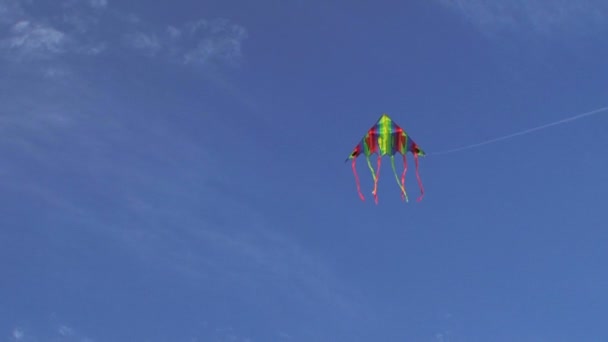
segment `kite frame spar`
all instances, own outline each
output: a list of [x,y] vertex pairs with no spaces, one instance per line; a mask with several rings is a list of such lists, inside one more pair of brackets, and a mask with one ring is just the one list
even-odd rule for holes
[[[377,188],[382,157],[388,155],[390,155],[393,172],[401,190],[401,195],[403,200],[408,201],[407,193],[405,187],[405,177],[407,170],[407,153],[409,152],[413,154],[415,160],[416,174],[421,193],[417,201],[421,201],[424,195],[424,190],[419,173],[419,167],[418,156],[425,156],[425,152],[419,147],[409,135],[386,114],[384,113],[370,129],[366,133],[345,161],[352,160],[352,167],[360,199],[364,201],[365,199],[361,191],[359,178],[356,169],[356,160],[359,155],[364,154],[366,158],[368,166],[372,174],[374,182],[374,187],[372,192],[376,204],[378,204]],[[403,170],[400,180],[397,174],[394,161],[394,155],[399,152],[403,158]],[[377,154],[377,170],[373,169],[370,159],[372,154]]]

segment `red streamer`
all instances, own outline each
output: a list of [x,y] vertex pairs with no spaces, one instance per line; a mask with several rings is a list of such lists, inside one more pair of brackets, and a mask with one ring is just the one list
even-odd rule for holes
[[354,175],[356,183],[357,190],[360,198],[363,202],[365,199],[360,188],[360,183],[358,175],[356,169],[356,158],[353,158],[352,161],[352,168]]
[[421,179],[419,175],[419,169],[418,156],[415,152],[414,154],[416,170],[416,174],[418,182],[420,188],[421,194],[417,200],[418,202],[421,201],[424,195],[424,190]]

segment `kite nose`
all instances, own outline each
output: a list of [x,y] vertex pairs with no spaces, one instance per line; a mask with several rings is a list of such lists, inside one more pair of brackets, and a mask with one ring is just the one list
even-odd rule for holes
[[425,152],[421,150],[418,146],[414,144],[413,148],[411,149],[413,149],[413,153],[417,155],[424,156],[425,154]]

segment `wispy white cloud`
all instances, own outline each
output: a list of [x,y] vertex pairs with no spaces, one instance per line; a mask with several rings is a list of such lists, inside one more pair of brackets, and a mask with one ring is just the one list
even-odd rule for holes
[[[264,215],[251,208],[248,203],[224,194],[212,184],[218,181],[200,180],[195,183],[203,185],[200,190],[214,196],[206,200],[198,199],[199,212],[192,213],[189,209],[152,203],[140,197],[178,198],[188,193],[187,185],[180,182],[170,186],[171,192],[152,195],[132,193],[130,197],[139,197],[131,209],[140,218],[130,224],[127,230],[122,229],[122,240],[128,250],[135,251],[143,258],[157,265],[168,267],[195,281],[210,282],[224,282],[232,285],[239,284],[240,291],[247,293],[261,287],[269,286],[268,280],[272,279],[272,289],[295,302],[330,308],[345,316],[355,311],[348,288],[338,281],[322,259],[316,257],[292,239],[273,228]],[[155,180],[151,179],[143,188],[154,189]],[[169,227],[158,226],[153,222],[174,222]],[[159,247],[165,252],[159,253]]]
[[89,0],[89,4],[92,5],[90,6],[96,9],[103,9],[107,7],[108,3],[108,1],[106,0]]
[[17,342],[34,342],[43,341],[66,342],[94,342],[94,340],[78,332],[73,328],[66,325],[59,325],[57,328],[53,329],[49,332],[41,327],[38,327],[41,329],[30,328],[27,332],[22,328],[18,327],[14,328],[11,335],[12,341]]
[[508,1],[496,0],[436,0],[440,3],[462,15],[486,34],[492,34],[500,31],[523,32],[527,34],[531,33],[545,35],[549,34],[575,31],[580,32],[594,31],[599,28],[605,28],[608,18],[608,3],[601,0],[580,0],[576,1],[564,0],[512,0]]
[[107,8],[108,6],[108,1],[106,0],[63,0],[63,1],[59,3],[64,7],[68,8],[73,7],[88,7],[95,10],[103,10]]
[[255,341],[251,338],[243,335],[239,333],[237,329],[230,327],[218,327],[212,328],[208,326],[208,322],[203,322],[202,327],[204,331],[196,336],[191,337],[186,341],[191,342],[221,341],[230,342],[253,342]]
[[282,340],[285,341],[292,340],[292,336],[287,333],[280,331],[277,334],[277,335],[281,341]]
[[436,342],[450,342],[449,335],[443,332],[440,332],[435,334],[435,338]]
[[151,30],[147,32],[141,31],[126,34],[126,40],[131,47],[144,52],[149,55],[155,55],[160,52],[170,60],[186,64],[194,64],[198,65],[219,62],[233,65],[238,63],[242,57],[242,44],[248,35],[246,29],[239,25],[224,19],[216,20],[201,20],[176,26],[169,26],[164,30]]
[[125,38],[126,43],[131,47],[135,49],[143,52],[147,55],[156,55],[162,47],[160,42],[156,35],[139,32],[127,34],[126,33]]
[[[168,120],[148,118],[142,120],[131,118],[124,102],[108,104],[102,97],[106,89],[87,89],[88,83],[62,63],[43,67],[45,79],[28,82],[18,77],[15,83],[0,79],[0,99],[6,114],[0,117],[0,152],[11,154],[18,150],[19,157],[2,169],[12,181],[0,184],[38,199],[82,224],[83,229],[112,238],[147,264],[174,271],[193,282],[209,279],[240,288],[251,295],[264,286],[295,302],[347,313],[353,308],[348,286],[334,276],[326,262],[285,234],[249,201],[242,200],[239,190],[230,195],[221,187],[231,187],[224,170],[215,172],[209,165],[221,165],[222,157],[196,139],[186,135]],[[244,28],[227,20],[202,20],[186,24],[155,28],[140,21],[122,21],[114,37],[96,35],[94,19],[78,22],[71,13],[56,21],[25,15],[21,21],[11,23],[7,42],[20,42],[4,51],[13,53],[17,46],[57,55],[89,51],[93,54],[128,44],[137,51],[183,64],[237,63],[242,57],[242,44],[248,35]],[[106,216],[99,207],[88,205],[72,195],[59,184],[29,177],[23,170],[32,170],[31,164],[48,175],[63,173],[67,169],[86,184],[96,184],[86,197],[107,197],[114,214]],[[86,340],[71,327],[60,325],[54,331],[56,340]],[[60,34],[53,39],[36,32],[36,27]],[[75,1],[68,7],[84,11],[79,5],[92,3]],[[61,83],[54,79],[70,76],[70,82]],[[120,114],[111,114],[120,108]]]
[[88,55],[92,56],[100,54],[105,51],[108,47],[107,43],[103,42],[95,42],[87,44],[82,44],[76,51],[84,55]]
[[174,39],[178,39],[182,34],[182,32],[177,28],[173,26],[168,26],[167,28],[167,32],[170,38]]
[[[215,170],[208,165],[222,165],[228,161],[197,137],[185,135],[182,127],[173,124],[171,118],[156,119],[152,117],[140,118],[132,113],[125,102],[107,103],[104,99],[107,91],[80,79],[79,74],[72,74],[70,82],[48,86],[52,82],[19,83],[0,90],[0,99],[8,114],[0,117],[0,152],[18,153],[19,157],[8,161],[3,169],[7,181],[0,185],[42,201],[55,211],[63,213],[83,227],[82,231],[89,231],[109,237],[144,263],[178,275],[192,282],[219,284],[237,287],[243,294],[252,295],[261,288],[287,301],[334,312],[343,317],[355,311],[349,286],[335,277],[325,261],[287,235],[261,211],[255,208],[256,199],[244,198],[242,191],[234,186],[227,169]],[[93,185],[87,192],[87,199],[104,198],[105,207],[110,207],[113,213],[106,216],[98,206],[87,204],[66,190],[73,181]],[[49,183],[31,176],[24,169],[31,170],[31,165],[58,181]],[[70,169],[72,181],[62,179],[66,169]],[[20,93],[17,88],[28,89]]]
[[24,331],[20,328],[16,327],[17,328],[14,328],[12,333],[12,337],[14,341],[23,341],[25,335]]
[[0,26],[6,26],[6,34],[0,36],[0,51],[5,58],[20,62],[36,60],[48,60],[67,54],[75,54],[83,56],[94,56],[113,49],[122,49],[126,46],[147,56],[159,57],[167,61],[196,65],[215,63],[235,65],[242,59],[242,45],[247,36],[246,28],[225,19],[203,19],[193,22],[162,27],[145,22],[136,15],[117,11],[109,11],[107,0],[67,0],[57,5],[55,10],[60,13],[44,16],[39,14],[33,15],[23,2],[16,0],[4,0],[0,5]]
[[242,27],[225,20],[216,20],[212,21],[203,20],[186,25],[186,32],[189,32],[190,43],[185,42],[183,59],[185,63],[204,63],[210,60],[219,59],[232,63],[238,62],[242,55],[242,46],[243,42],[247,37],[247,31]]
[[40,24],[32,23],[28,21],[19,21],[12,26],[10,30],[11,35],[3,41],[0,47],[13,51],[21,58],[26,57],[47,57],[64,52],[67,39],[66,34],[50,26]]
[[0,7],[0,24],[7,28],[6,35],[0,37],[0,50],[5,58],[13,61],[24,62],[29,62],[42,59],[47,60],[69,53],[92,55],[102,53],[106,44],[97,37],[92,30],[99,24],[99,13],[91,13],[78,2],[65,2],[61,8],[58,3],[58,8],[63,10],[61,14],[44,16],[32,14],[22,5],[26,2],[7,0]]
[[63,325],[61,325],[57,330],[60,336],[73,336],[74,334],[74,330],[71,328],[67,326]]

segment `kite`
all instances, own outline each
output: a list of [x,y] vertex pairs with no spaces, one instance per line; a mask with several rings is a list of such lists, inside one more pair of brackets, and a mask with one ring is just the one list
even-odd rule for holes
[[[406,156],[408,152],[413,154],[416,166],[416,175],[421,193],[418,202],[424,195],[424,189],[419,174],[418,157],[427,155],[409,136],[404,130],[393,121],[387,114],[383,114],[374,125],[370,128],[345,161],[352,160],[352,167],[355,178],[358,193],[361,200],[365,200],[360,188],[360,184],[356,169],[356,158],[362,154],[366,157],[368,166],[372,174],[374,182],[373,194],[376,204],[378,203],[377,188],[382,156],[390,155],[393,172],[401,190],[402,199],[408,201],[405,185],[405,177],[407,170],[407,160]],[[434,155],[449,154],[468,150],[482,146],[493,144],[520,136],[543,130],[559,125],[568,123],[601,113],[608,112],[608,106],[575,115],[545,124],[506,135],[472,144],[437,152],[431,152],[429,156]],[[403,172],[400,180],[397,174],[394,159],[395,153],[400,153],[403,158]],[[371,165],[370,155],[378,154],[376,171]]]
[[[407,170],[407,160],[406,156],[409,151],[414,155],[416,174],[421,193],[418,202],[423,198],[424,191],[419,174],[418,156],[425,156],[425,152],[411,139],[409,135],[386,114],[383,114],[374,125],[370,128],[345,161],[352,160],[352,168],[354,175],[359,196],[362,201],[366,200],[361,192],[359,179],[356,169],[356,160],[362,153],[366,157],[368,166],[373,176],[374,186],[372,193],[377,205],[378,199],[377,193],[381,162],[383,156],[389,155],[391,159],[391,164],[395,178],[401,190],[401,196],[403,200],[408,201],[405,185],[405,177]],[[394,155],[399,152],[403,158],[403,170],[400,180],[397,174],[395,166]],[[377,154],[377,168],[375,171],[369,157],[375,153]]]

